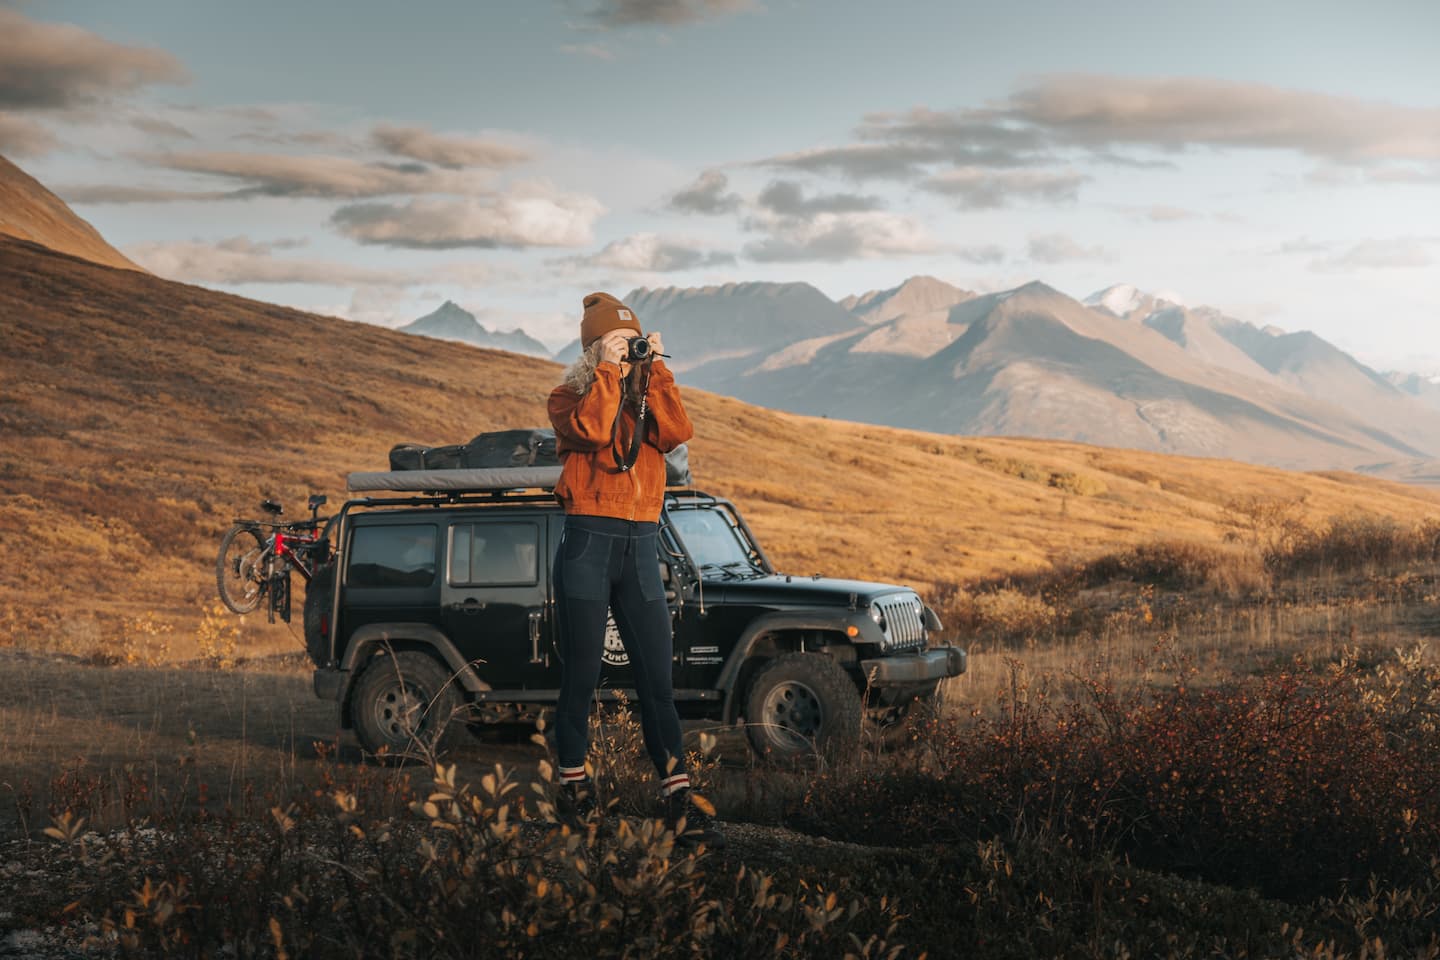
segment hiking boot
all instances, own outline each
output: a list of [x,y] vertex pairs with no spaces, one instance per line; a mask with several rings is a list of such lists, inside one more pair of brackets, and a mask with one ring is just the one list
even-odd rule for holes
[[691,799],[691,791],[686,788],[674,792],[665,798],[665,826],[676,834],[676,843],[686,846],[695,846],[703,843],[710,849],[722,849],[725,845],[724,835],[720,832],[713,817],[696,806]]
[[561,820],[576,830],[583,830],[586,823],[601,814],[593,783],[587,780],[579,783],[563,784],[557,796],[557,812]]

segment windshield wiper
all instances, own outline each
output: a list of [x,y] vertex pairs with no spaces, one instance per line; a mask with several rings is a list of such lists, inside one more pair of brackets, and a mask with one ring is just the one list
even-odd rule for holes
[[709,562],[699,565],[702,571],[714,570],[726,575],[736,577],[742,577],[746,575],[760,575],[748,561],[738,560],[721,563]]

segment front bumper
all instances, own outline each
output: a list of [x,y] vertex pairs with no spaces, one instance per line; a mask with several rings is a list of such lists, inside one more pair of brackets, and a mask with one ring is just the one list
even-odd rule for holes
[[928,649],[914,656],[893,656],[859,661],[859,667],[862,675],[871,687],[877,687],[919,684],[960,675],[967,669],[968,659],[966,651],[958,647],[947,646]]

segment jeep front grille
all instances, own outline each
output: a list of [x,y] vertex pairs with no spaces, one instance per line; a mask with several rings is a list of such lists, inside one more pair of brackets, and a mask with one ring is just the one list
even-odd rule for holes
[[916,594],[900,595],[878,599],[876,604],[884,618],[884,629],[889,641],[888,650],[903,650],[924,647],[926,643],[926,631],[922,606]]

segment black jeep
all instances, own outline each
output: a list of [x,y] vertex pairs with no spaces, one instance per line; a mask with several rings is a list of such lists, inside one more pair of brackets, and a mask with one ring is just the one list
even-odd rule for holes
[[[434,486],[436,476],[468,471],[416,471],[412,474],[352,474],[351,489],[373,489],[355,478],[403,476],[403,485],[382,485],[419,495],[349,500],[334,523],[336,560],[312,581],[305,603],[306,638],[318,696],[338,703],[341,721],[370,752],[407,753],[419,741],[432,748],[463,721],[474,729],[526,722],[556,699],[560,671],[550,570],[565,520],[553,497],[511,477],[498,481]],[[965,650],[929,644],[941,623],[913,590],[898,586],[777,573],[736,508],[728,501],[695,490],[667,491],[660,523],[658,562],[674,620],[674,695],[682,717],[744,722],[751,745],[762,755],[781,759],[852,742],[867,728],[885,737],[913,704],[933,696],[941,680],[966,670]],[[611,620],[598,696],[604,701],[632,687],[628,659]]]

